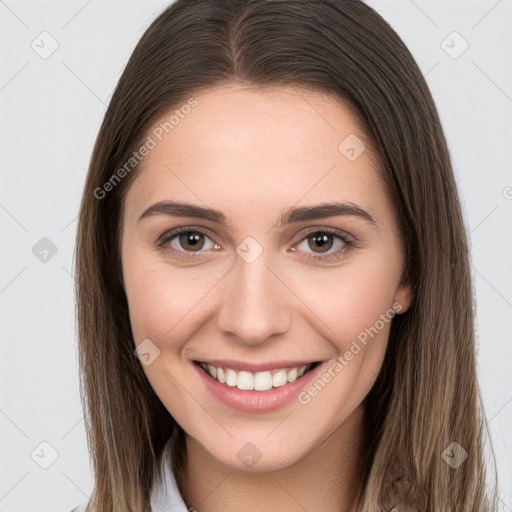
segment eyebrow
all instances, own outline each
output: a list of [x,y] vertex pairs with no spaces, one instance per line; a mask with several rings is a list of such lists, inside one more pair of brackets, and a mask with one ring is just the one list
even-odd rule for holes
[[[313,206],[299,207],[292,207],[287,209],[281,214],[280,221],[280,225],[295,223],[336,216],[353,216],[361,218],[376,227],[377,224],[373,217],[366,211],[353,203],[347,202],[328,202]],[[227,225],[227,218],[224,213],[217,209],[204,207],[188,203],[173,201],[163,201],[154,204],[145,210],[139,218],[137,222],[149,217],[157,215],[164,215],[182,217],[193,217],[211,221],[224,226]]]

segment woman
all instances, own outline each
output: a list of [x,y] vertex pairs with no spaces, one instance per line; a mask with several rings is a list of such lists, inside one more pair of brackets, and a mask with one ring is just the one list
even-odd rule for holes
[[78,316],[83,403],[89,417],[87,431],[96,479],[88,511],[198,510],[447,511],[494,511],[496,498],[486,495],[483,437],[485,426],[475,370],[474,321],[467,241],[448,151],[436,109],[420,70],[399,37],[377,13],[360,1],[177,0],[153,22],[137,45],[113,95],[98,137],[87,178],[80,212],[76,254]]

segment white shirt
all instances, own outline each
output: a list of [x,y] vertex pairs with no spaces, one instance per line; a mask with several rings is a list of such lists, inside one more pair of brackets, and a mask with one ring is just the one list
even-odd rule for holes
[[[170,445],[171,438],[164,447],[161,458],[156,465],[155,479],[151,491],[151,512],[189,512],[179,491],[172,469],[170,456],[171,452]],[[85,512],[86,508],[87,502],[83,502],[71,512]]]

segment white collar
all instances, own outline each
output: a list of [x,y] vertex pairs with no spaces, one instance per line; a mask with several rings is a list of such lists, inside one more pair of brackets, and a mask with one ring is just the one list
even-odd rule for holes
[[151,491],[151,508],[152,512],[189,512],[180,493],[172,468],[171,451],[171,438],[166,443],[164,447],[160,458],[156,465],[155,477]]

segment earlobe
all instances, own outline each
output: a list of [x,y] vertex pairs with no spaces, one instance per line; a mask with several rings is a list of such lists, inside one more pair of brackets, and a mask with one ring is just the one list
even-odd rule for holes
[[409,308],[411,304],[412,298],[412,294],[411,285],[406,283],[401,285],[399,282],[399,286],[396,292],[394,301],[393,308],[397,314],[401,314],[406,312]]

